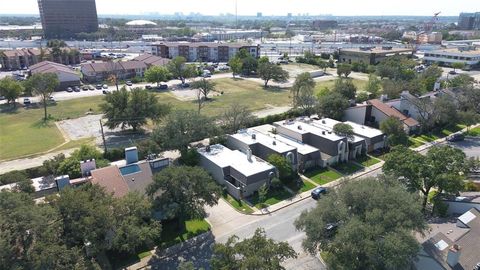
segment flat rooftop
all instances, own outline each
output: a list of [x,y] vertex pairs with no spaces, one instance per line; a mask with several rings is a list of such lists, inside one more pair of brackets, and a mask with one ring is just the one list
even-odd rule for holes
[[273,134],[272,131],[276,128],[272,125],[269,124],[263,125],[255,127],[249,128],[264,134],[275,139],[296,148],[298,153],[302,154],[300,155],[305,155],[316,152],[319,152],[319,149],[289,137],[278,134]]
[[[341,122],[333,119],[327,118],[323,118],[325,119],[317,120],[313,120],[309,123],[312,125],[317,127],[324,128],[330,132],[333,132],[333,128],[336,124],[343,123]],[[364,141],[364,139],[363,138],[356,135],[353,135],[353,138],[349,138],[347,139],[351,142],[357,143],[356,142]]]
[[407,48],[398,48],[384,49],[380,47],[375,47],[368,50],[362,50],[359,48],[352,48],[342,49],[339,51],[344,52],[351,52],[369,54],[373,53],[380,54],[398,53],[407,52],[411,52],[414,50]]
[[326,128],[317,127],[303,121],[297,120],[287,120],[285,121],[281,121],[275,122],[276,125],[281,126],[299,134],[308,134],[310,133],[320,137],[322,137],[331,141],[338,141],[343,139],[344,138],[335,134],[330,130]]
[[427,54],[431,55],[432,54],[460,54],[465,55],[480,56],[480,50],[476,49],[477,50],[461,50],[458,48],[449,48],[447,49],[435,50],[427,52]]
[[[239,140],[246,144],[251,145],[258,143],[278,153],[284,153],[295,150],[295,148],[287,144],[277,140],[275,138],[271,137],[259,132],[252,129],[245,130],[241,130],[237,133],[230,136]],[[251,136],[254,135],[255,139]]]
[[253,175],[270,170],[274,168],[272,165],[261,159],[253,155],[250,161],[247,159],[247,155],[237,150],[232,150],[219,144],[209,146],[211,151],[207,152],[205,147],[198,149],[199,154],[210,160],[218,166],[222,168],[231,167],[238,171],[244,175],[249,176]]

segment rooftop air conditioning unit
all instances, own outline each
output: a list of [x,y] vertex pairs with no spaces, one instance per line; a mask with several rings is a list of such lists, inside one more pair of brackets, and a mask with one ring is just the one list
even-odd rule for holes
[[251,138],[254,140],[256,140],[256,134],[251,134]]

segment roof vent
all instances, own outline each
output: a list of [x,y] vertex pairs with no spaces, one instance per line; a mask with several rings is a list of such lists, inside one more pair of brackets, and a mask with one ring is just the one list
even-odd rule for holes
[[297,128],[300,130],[302,130],[301,124],[300,126],[299,124]]
[[276,145],[276,141],[273,141],[273,145]]
[[324,131],[322,131],[322,135],[325,135],[327,133]]
[[322,123],[325,124],[326,124],[326,122],[323,118],[322,120]]
[[251,134],[251,138],[254,140],[256,140],[256,134]]
[[134,176],[133,178],[132,176],[131,181],[134,182],[135,180]]

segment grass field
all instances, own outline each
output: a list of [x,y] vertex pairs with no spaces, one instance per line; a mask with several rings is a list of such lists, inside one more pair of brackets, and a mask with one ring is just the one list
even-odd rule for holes
[[349,175],[359,171],[363,169],[363,167],[352,162],[347,162],[345,163],[339,163],[334,166],[333,167],[338,171],[344,175]]
[[368,156],[363,156],[359,158],[357,158],[357,162],[361,164],[365,167],[373,166],[374,165],[380,162],[380,160],[376,158]]
[[309,181],[301,180],[299,178],[299,181],[292,181],[286,185],[287,187],[296,193],[302,193],[304,192],[312,189],[315,188],[315,185]]
[[[52,119],[45,124],[43,120],[43,108],[39,107],[26,109],[20,107],[13,111],[4,112],[0,113],[0,145],[2,145],[0,152],[0,160],[10,159],[22,156],[43,152],[60,145],[65,141]],[[61,101],[54,105],[49,106],[47,112],[54,119],[76,118],[82,116],[91,108],[94,113],[99,113],[98,105],[100,104],[102,97],[98,96],[96,97],[82,98],[65,101]]]
[[342,175],[335,171],[331,169],[327,168],[320,168],[322,169],[318,169],[310,171],[305,173],[306,178],[307,177],[319,185],[323,185],[327,183],[331,182],[342,177]]
[[238,200],[232,197],[231,195],[227,194],[222,197],[232,206],[232,207],[243,213],[250,214],[254,212],[252,208],[246,203],[240,200]]
[[261,209],[265,207],[264,205],[270,206],[287,199],[293,196],[292,195],[292,194],[286,190],[282,188],[281,189],[273,191],[269,191],[267,194],[265,201],[259,201],[258,195],[255,195],[250,198],[251,203],[258,209]]
[[162,223],[162,234],[161,241],[158,246],[164,247],[168,247],[173,245],[184,241],[203,233],[208,231],[210,229],[210,225],[204,220],[186,220],[184,228],[180,231],[178,230],[176,221],[166,222]]

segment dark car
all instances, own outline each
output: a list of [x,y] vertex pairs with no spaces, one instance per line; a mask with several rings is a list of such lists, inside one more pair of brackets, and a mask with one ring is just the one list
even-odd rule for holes
[[183,88],[187,88],[190,87],[190,84],[188,83],[185,83],[181,84],[182,89]]
[[74,89],[75,92],[80,92],[80,87],[79,86],[75,86]]
[[452,142],[462,141],[466,138],[465,137],[463,133],[456,133],[449,135],[446,139],[447,141]]
[[102,88],[102,84],[97,84],[96,87],[97,90],[101,90]]
[[111,92],[108,90],[103,90],[102,92],[103,94],[107,94]]
[[166,84],[162,84],[158,86],[157,89],[162,90],[167,90],[168,89],[168,85]]
[[152,89],[152,86],[151,85],[147,85],[146,84],[145,89],[150,90]]
[[457,72],[453,70],[449,71],[450,76],[451,75],[453,75],[457,74]]
[[134,84],[130,81],[126,81],[126,85],[128,86],[132,86]]
[[82,87],[83,92],[84,91],[88,91],[89,89],[90,88],[86,85]]
[[94,88],[91,84],[90,86],[89,84],[88,89],[92,91],[95,90],[95,86]]
[[327,192],[326,188],[322,187],[318,187],[314,189],[311,193],[311,197],[316,200],[318,200],[319,199],[321,194],[325,194]]

